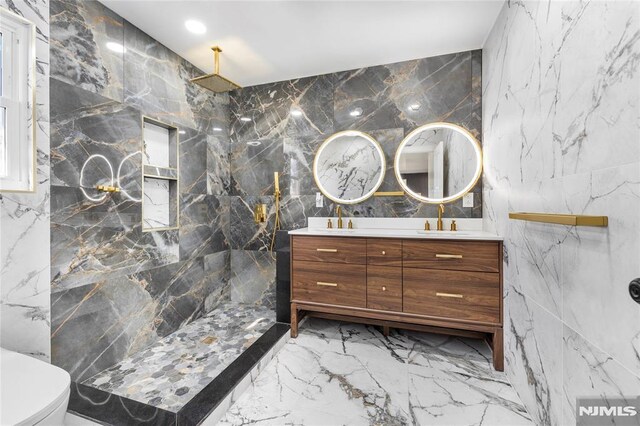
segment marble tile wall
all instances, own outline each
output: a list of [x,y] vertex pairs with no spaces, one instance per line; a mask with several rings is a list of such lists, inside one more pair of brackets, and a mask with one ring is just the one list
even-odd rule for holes
[[49,0],[0,0],[0,6],[33,22],[36,26],[36,77],[35,81],[36,105],[35,137],[37,150],[36,189],[34,193],[0,193],[0,346],[48,361],[51,355],[49,334],[51,326],[50,300],[50,263],[49,248],[50,200],[49,181],[50,177],[49,158],[50,135],[49,122],[49,29]]
[[[283,229],[293,229],[306,226],[306,219],[311,216],[325,216],[333,214],[335,207],[327,198],[323,207],[316,208],[315,196],[318,191],[313,178],[312,165],[316,150],[327,137],[336,132],[349,129],[361,130],[372,135],[384,148],[388,167],[380,191],[399,191],[393,171],[393,160],[396,149],[406,133],[421,125],[436,121],[448,121],[464,126],[480,139],[482,118],[481,69],[482,53],[478,50],[274,83],[244,88],[230,93],[230,177],[229,181],[231,218],[230,232],[232,297],[258,301],[271,292],[263,286],[273,287],[275,261],[260,253],[269,249],[276,211],[273,200],[273,171],[281,172],[282,207],[280,212]],[[436,215],[436,207],[400,197],[374,198],[356,205],[344,205],[346,216],[387,217],[422,217]],[[473,208],[462,208],[462,200],[447,206],[446,217],[482,217],[482,182],[474,188],[475,203]],[[253,209],[258,202],[268,204],[268,219],[266,224],[256,225],[253,220]],[[247,285],[259,285],[252,280],[237,279],[244,276],[269,276],[270,283],[249,289]],[[363,116],[353,117],[348,113],[355,108],[362,108]],[[423,106],[415,112],[407,108],[415,102]],[[292,110],[301,111],[300,115],[291,115]]]
[[[187,81],[200,73],[195,67],[96,1],[51,0],[51,110],[52,114],[51,159],[51,266],[45,270],[51,273],[51,341],[53,362],[70,372],[74,380],[82,380],[118,362],[206,313],[230,298],[229,253],[230,182],[229,159],[229,96],[210,93]],[[145,232],[142,228],[142,119],[144,115],[179,128],[180,185],[178,194],[180,227],[176,230]],[[96,184],[109,184],[113,181],[124,190],[120,193],[105,195],[94,190]],[[125,53],[115,53],[106,47],[107,42],[124,46]]]
[[[640,308],[628,295],[628,283],[640,275],[640,131],[637,113],[640,107],[640,3],[628,1],[535,2],[526,0],[506,3],[483,49],[483,113],[485,165],[483,206],[485,229],[505,235],[505,330],[506,372],[537,425],[575,424],[575,397],[611,397],[639,395],[640,383]],[[540,212],[609,215],[608,228],[569,227],[508,220],[508,211],[535,211]]]

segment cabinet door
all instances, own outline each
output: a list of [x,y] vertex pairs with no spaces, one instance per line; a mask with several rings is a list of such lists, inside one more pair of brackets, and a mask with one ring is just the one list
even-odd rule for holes
[[402,267],[402,240],[367,238],[367,263],[370,265]]
[[368,265],[367,270],[367,308],[372,309],[402,312],[402,268],[395,267],[377,266]]
[[418,269],[412,268],[403,268],[403,312],[452,319],[496,324],[500,324],[500,289],[499,274],[493,273]]

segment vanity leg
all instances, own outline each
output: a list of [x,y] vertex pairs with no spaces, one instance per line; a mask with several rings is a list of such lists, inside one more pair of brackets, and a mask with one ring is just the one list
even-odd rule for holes
[[383,325],[382,329],[383,331],[383,335],[386,337],[388,337],[390,333],[390,327],[386,325]]
[[503,328],[497,328],[493,334],[492,339],[493,363],[496,371],[504,371],[504,359],[503,336]]
[[298,312],[297,307],[295,303],[291,303],[291,336],[292,338],[296,338],[298,334]]

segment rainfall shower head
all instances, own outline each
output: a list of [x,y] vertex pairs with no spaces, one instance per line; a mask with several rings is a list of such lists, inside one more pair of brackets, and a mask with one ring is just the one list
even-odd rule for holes
[[219,55],[222,51],[217,45],[211,48],[214,52],[214,73],[191,79],[190,81],[199,85],[208,90],[218,93],[226,92],[241,88],[242,87],[219,74]]

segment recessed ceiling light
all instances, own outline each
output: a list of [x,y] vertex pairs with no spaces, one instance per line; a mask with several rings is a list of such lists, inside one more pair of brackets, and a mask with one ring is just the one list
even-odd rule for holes
[[291,111],[291,115],[297,117],[302,116],[303,114],[303,112],[301,110],[297,109],[292,109]]
[[185,26],[189,32],[196,34],[204,34],[206,31],[206,27],[202,22],[195,20],[188,20],[185,22]]
[[247,117],[243,117],[245,116],[241,117],[240,116],[240,120],[244,122],[248,122],[252,121],[251,118]]
[[409,109],[413,111],[416,111],[420,109],[421,107],[422,106],[418,103],[414,103],[410,105],[409,104]]
[[118,43],[112,42],[107,42],[106,45],[107,48],[113,51],[118,53],[122,53],[126,52],[126,50],[123,45]]
[[261,144],[261,142],[259,141],[251,141],[247,142],[247,145],[252,146],[260,146]]
[[363,111],[363,109],[359,107],[358,107],[349,112],[350,116],[354,117],[358,117],[362,115]]
[[213,131],[220,132],[218,131],[222,131],[222,128],[218,127],[213,127]]

